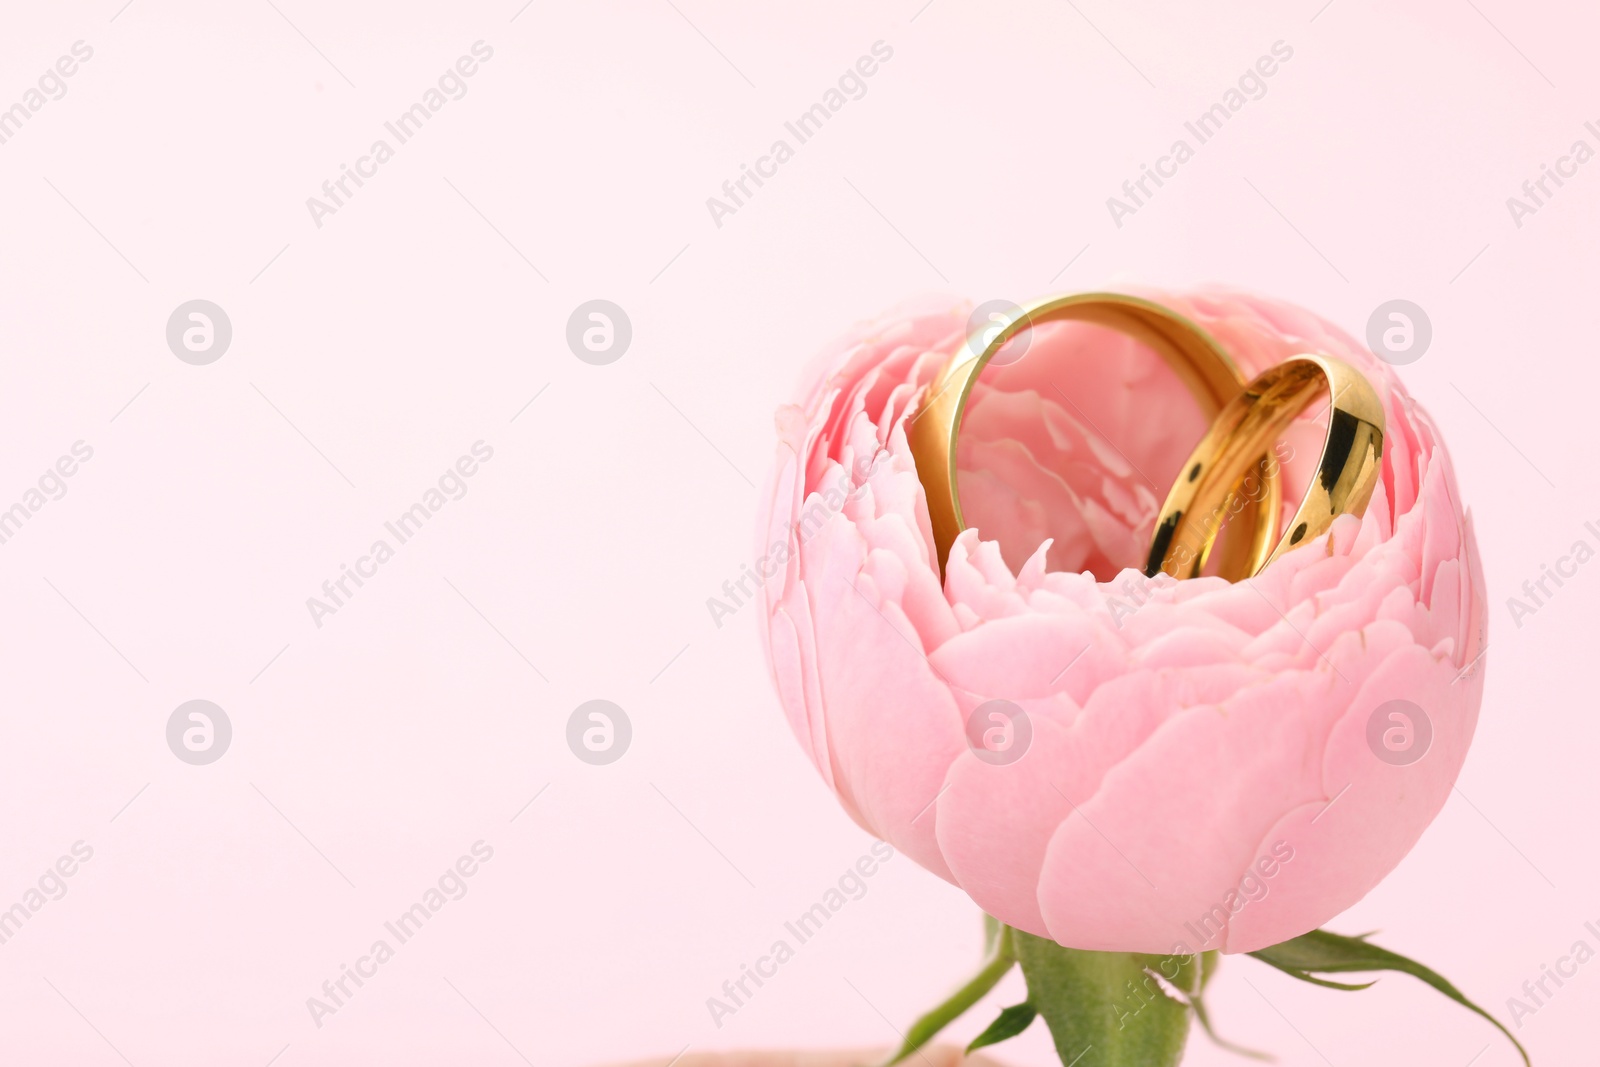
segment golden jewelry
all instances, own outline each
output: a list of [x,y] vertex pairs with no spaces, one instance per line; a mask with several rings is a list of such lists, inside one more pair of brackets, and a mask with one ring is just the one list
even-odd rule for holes
[[[1232,513],[1243,513],[1243,502],[1238,495],[1242,477],[1320,393],[1331,395],[1329,421],[1321,457],[1308,490],[1283,535],[1261,566],[1325,532],[1339,514],[1363,515],[1380,476],[1385,417],[1381,400],[1367,379],[1348,364],[1331,357],[1309,354],[1295,356],[1263,372],[1221,410],[1174,483],[1158,519],[1146,568],[1150,577],[1163,570],[1180,579],[1200,574],[1220,528]],[[1263,474],[1276,474],[1276,462]]]
[[[957,489],[957,440],[964,408],[981,370],[1010,339],[1022,331],[1053,321],[1070,320],[1093,323],[1121,332],[1158,352],[1189,389],[1204,415],[1210,419],[1241,393],[1245,380],[1229,355],[1198,325],[1160,305],[1136,297],[1111,293],[1087,293],[1042,300],[1026,308],[985,342],[977,331],[967,338],[932,382],[918,412],[907,422],[908,441],[926,497],[942,577],[953,541],[965,527]],[[1251,576],[1267,561],[1277,529],[1282,494],[1276,470],[1263,451],[1254,462],[1260,474],[1259,492],[1248,493],[1238,515],[1251,536],[1226,539],[1218,571],[1231,579]],[[1243,482],[1243,470],[1234,476]]]

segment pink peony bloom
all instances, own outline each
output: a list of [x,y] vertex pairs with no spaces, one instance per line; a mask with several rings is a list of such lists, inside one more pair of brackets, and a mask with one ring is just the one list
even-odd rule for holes
[[[1207,328],[1249,377],[1300,351],[1335,355],[1363,371],[1383,398],[1387,417],[1382,480],[1363,519],[1348,516],[1250,581],[1144,581],[1140,572],[1159,503],[1207,423],[1181,382],[1153,352],[1101,328],[1066,322],[1038,328],[1023,359],[986,370],[968,405],[957,461],[968,530],[955,543],[941,584],[926,506],[904,430],[924,388],[963,339],[968,305],[926,304],[861,328],[829,349],[810,373],[799,401],[778,411],[779,449],[760,520],[760,548],[778,567],[763,587],[763,635],[770,671],[791,725],[819,772],[857,823],[963,890],[998,920],[1077,949],[1145,952],[1252,951],[1313,930],[1363,897],[1407,854],[1447,799],[1472,738],[1484,683],[1485,587],[1473,534],[1438,430],[1388,368],[1336,326],[1293,306],[1225,290],[1148,295]],[[968,717],[995,698],[1024,709],[1032,739],[1015,763],[984,761],[968,745]],[[1297,504],[1321,449],[1321,428],[1308,418],[1281,445],[1286,513]],[[1383,758],[1372,724],[1396,700],[1416,705],[1406,720],[1421,758]]]

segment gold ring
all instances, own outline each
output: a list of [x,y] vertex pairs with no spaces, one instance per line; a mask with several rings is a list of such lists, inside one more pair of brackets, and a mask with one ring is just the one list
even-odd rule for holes
[[[1380,476],[1385,417],[1381,399],[1366,378],[1346,363],[1325,355],[1297,355],[1263,372],[1221,410],[1170,489],[1153,537],[1145,573],[1151,576],[1162,570],[1180,579],[1200,574],[1221,525],[1244,506],[1237,489],[1248,482],[1248,470],[1320,393],[1330,394],[1330,415],[1321,458],[1304,497],[1285,532],[1261,566],[1325,532],[1339,514],[1363,515]],[[1262,475],[1277,473],[1275,462]]]
[[[957,490],[957,439],[966,402],[981,370],[1013,335],[1052,321],[1075,320],[1110,328],[1146,345],[1160,354],[1186,385],[1208,420],[1241,394],[1245,380],[1229,355],[1198,325],[1160,305],[1136,297],[1111,293],[1087,293],[1041,300],[1025,308],[985,341],[980,331],[969,336],[930,385],[920,408],[907,425],[908,442],[925,492],[942,578],[953,542],[965,526]],[[1239,513],[1252,536],[1226,538],[1218,572],[1231,579],[1249,577],[1268,561],[1282,499],[1276,468],[1263,453],[1255,463],[1261,473],[1260,492],[1249,494]]]

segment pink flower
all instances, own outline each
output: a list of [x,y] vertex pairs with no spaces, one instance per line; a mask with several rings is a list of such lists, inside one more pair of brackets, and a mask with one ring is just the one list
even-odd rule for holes
[[[1246,583],[1213,578],[1145,583],[1139,572],[1159,503],[1207,422],[1160,357],[1107,330],[1068,322],[1038,328],[1023,359],[986,372],[969,405],[958,457],[966,521],[941,585],[925,503],[904,430],[924,388],[962,338],[969,306],[946,303],[907,309],[844,337],[813,366],[798,403],[778,411],[779,449],[760,521],[760,552],[771,560],[762,598],[769,668],[791,725],[819,772],[857,823],[960,888],[998,920],[1077,949],[1145,952],[1252,951],[1310,931],[1362,898],[1403,858],[1444,804],[1464,760],[1482,699],[1485,583],[1444,443],[1388,367],[1332,324],[1290,305],[1224,290],[1149,295],[1206,327],[1249,376],[1304,350],[1334,355],[1362,370],[1384,398],[1387,420],[1382,481],[1363,519],[1350,516]],[[967,720],[978,706],[1000,698],[1024,709],[1032,740],[1015,763],[988,763],[969,749]],[[1305,419],[1283,444],[1286,509],[1297,503],[1321,448],[1321,428]],[[1399,757],[1371,738],[1398,728]],[[1387,718],[1390,700],[1416,705],[1404,719]]]

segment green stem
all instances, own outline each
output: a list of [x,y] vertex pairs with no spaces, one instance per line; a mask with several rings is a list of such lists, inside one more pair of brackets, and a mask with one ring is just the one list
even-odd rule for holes
[[1070,1067],[1176,1067],[1182,1056],[1189,1028],[1190,1006],[1182,997],[1198,993],[1203,961],[1194,955],[1157,955],[1068,949],[1051,940],[1016,931],[1013,944],[1028,987],[1028,1001],[1046,1022],[1061,1063]]
[[880,1067],[891,1067],[917,1051],[946,1026],[969,1009],[987,994],[1016,963],[1012,928],[1001,925],[991,940],[990,953],[981,970],[947,999],[917,1019],[907,1031],[901,1044]]

